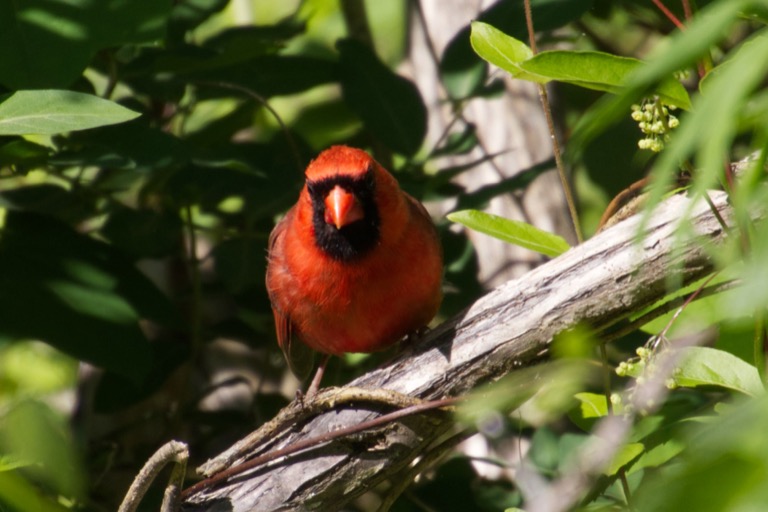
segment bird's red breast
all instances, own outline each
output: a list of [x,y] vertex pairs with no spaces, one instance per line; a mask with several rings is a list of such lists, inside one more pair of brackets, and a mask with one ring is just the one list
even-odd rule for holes
[[267,276],[267,287],[275,318],[279,343],[294,369],[292,345],[298,342],[322,353],[338,355],[348,352],[372,352],[386,348],[404,336],[425,326],[435,315],[441,302],[442,252],[436,230],[427,212],[419,202],[401,190],[395,178],[364,151],[344,146],[334,146],[321,153],[306,169],[306,183],[297,202],[277,225],[270,236]]

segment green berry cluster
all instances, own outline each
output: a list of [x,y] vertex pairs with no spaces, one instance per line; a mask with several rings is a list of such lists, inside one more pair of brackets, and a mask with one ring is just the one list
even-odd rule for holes
[[679,126],[679,121],[676,116],[670,113],[676,110],[677,106],[664,104],[658,97],[654,97],[651,101],[644,101],[642,105],[632,105],[632,111],[631,118],[637,122],[640,129],[646,137],[638,141],[638,147],[641,149],[648,149],[657,153],[661,151],[669,140],[671,130]]
[[[657,354],[657,350],[664,350],[667,342],[665,338],[661,337],[653,337],[646,346],[640,347],[636,349],[636,356],[626,361],[620,363],[616,369],[616,374],[622,377],[631,377],[635,379],[636,386],[644,384],[647,380],[655,377],[657,373],[657,368],[654,360]],[[623,412],[628,413],[636,412],[642,415],[647,414],[655,405],[651,400],[644,403],[636,403],[636,398],[634,395],[634,389],[632,386],[627,392],[628,403],[623,405]],[[665,385],[670,389],[674,389],[676,385],[674,378],[665,380]],[[616,401],[612,395],[611,399],[616,405]],[[639,408],[635,412],[635,404]],[[621,402],[621,397],[617,399]]]
[[618,366],[615,371],[618,376],[625,377],[630,377],[641,378],[647,365],[650,361],[653,353],[651,349],[644,347],[638,347],[636,350],[637,357],[621,362]]

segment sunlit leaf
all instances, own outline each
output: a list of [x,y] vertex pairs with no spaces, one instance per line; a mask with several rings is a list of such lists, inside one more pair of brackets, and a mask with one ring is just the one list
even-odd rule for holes
[[607,415],[608,411],[606,396],[603,394],[599,394],[587,392],[581,392],[573,396],[580,402],[579,410],[581,411],[581,417],[587,419],[599,418]]
[[764,484],[768,470],[768,439],[765,435],[765,426],[768,422],[768,394],[759,397],[742,400],[724,414],[707,423],[691,424],[682,441],[687,449],[675,459],[675,464],[668,465],[663,471],[650,473],[633,494],[633,509],[643,512],[674,512],[682,510],[695,510],[701,512],[717,512],[729,510],[762,510],[768,502],[768,487]]
[[604,475],[610,476],[614,475],[623,467],[639,456],[646,449],[642,443],[630,443],[621,447],[621,448],[614,456],[610,464],[603,472]]
[[678,387],[718,386],[754,396],[764,394],[765,390],[756,368],[737,357],[727,352],[707,347],[689,347],[681,349],[681,358],[671,378]]
[[84,490],[82,468],[76,452],[73,440],[63,417],[55,413],[45,404],[31,400],[25,400],[17,403],[4,413],[0,422],[0,450],[9,453],[19,460],[31,462],[25,468],[38,479],[53,487],[60,494],[70,497],[82,497]]
[[447,218],[452,221],[460,223],[470,228],[512,244],[532,250],[551,257],[555,257],[567,251],[570,247],[566,241],[560,236],[543,231],[527,223],[508,219],[475,210],[464,210],[448,214]]
[[654,467],[658,467],[668,462],[680,454],[685,449],[685,445],[682,441],[672,438],[649,449],[638,458],[630,467],[626,474],[630,474],[645,468]]
[[[545,83],[555,80],[605,92],[618,93],[627,85],[628,78],[643,64],[641,60],[594,51],[569,51],[559,50],[542,52],[536,55],[522,42],[482,22],[473,22],[471,40],[476,52],[487,61],[509,72],[513,77],[540,83]],[[654,91],[667,102],[685,109],[690,108],[690,100],[686,91],[680,83],[671,78],[661,82]]]
[[0,100],[0,135],[53,134],[85,129],[120,123],[136,118],[139,114],[111,101],[87,94],[61,90],[34,90],[30,91],[17,91]]

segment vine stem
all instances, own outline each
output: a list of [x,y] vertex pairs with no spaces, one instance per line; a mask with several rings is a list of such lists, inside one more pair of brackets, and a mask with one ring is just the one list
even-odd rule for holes
[[[583,242],[583,236],[572,190],[567,177],[564,164],[562,157],[558,140],[556,135],[554,122],[548,98],[548,94],[544,84],[537,84],[538,88],[539,96],[545,116],[552,143],[553,151],[556,165],[565,197],[569,210],[571,219],[576,236],[579,244]],[[533,21],[530,0],[524,0],[524,7],[530,47],[534,56],[537,52],[537,48],[535,40]]]

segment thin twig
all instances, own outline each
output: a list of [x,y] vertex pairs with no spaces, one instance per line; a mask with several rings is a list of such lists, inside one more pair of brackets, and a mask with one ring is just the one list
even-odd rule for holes
[[177,464],[172,474],[171,481],[166,491],[166,495],[163,512],[166,510],[166,500],[170,503],[167,510],[172,510],[178,503],[178,495],[173,492],[182,485],[189,453],[187,445],[178,441],[169,441],[154,453],[142,468],[135,478],[117,512],[135,512],[150,486],[161,470],[171,461]]
[[[552,143],[553,151],[561,183],[570,214],[576,236],[579,243],[583,243],[583,236],[574,197],[566,174],[565,168],[556,134],[554,122],[548,98],[548,94],[544,84],[538,84],[539,97],[544,111]],[[530,0],[524,0],[525,13],[530,45],[534,56],[537,52]]]

